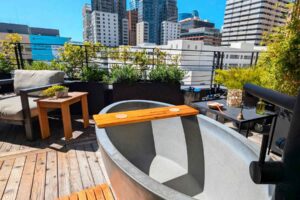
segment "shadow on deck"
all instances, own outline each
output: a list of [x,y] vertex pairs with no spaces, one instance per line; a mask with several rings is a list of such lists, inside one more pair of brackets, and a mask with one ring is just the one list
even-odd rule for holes
[[53,117],[50,121],[51,137],[45,140],[38,139],[32,142],[26,140],[23,127],[5,124],[0,124],[0,199],[20,199],[24,200],[31,199],[53,199],[64,196],[69,195],[73,192],[77,192],[81,190],[101,184],[106,182],[102,171],[103,167],[100,153],[98,150],[98,146],[93,125],[84,130],[80,120],[72,120],[73,132],[73,139],[69,141],[64,141],[62,124],[61,120]]

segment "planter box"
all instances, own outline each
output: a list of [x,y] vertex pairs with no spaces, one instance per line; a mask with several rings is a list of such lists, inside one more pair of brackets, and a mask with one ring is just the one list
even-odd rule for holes
[[113,84],[113,100],[114,102],[126,100],[149,100],[163,102],[172,104],[177,105],[183,104],[184,102],[183,93],[181,90],[181,85],[179,84],[157,83],[153,82],[139,82],[130,84],[125,83],[121,83]]
[[[107,105],[106,99],[107,85],[99,82],[83,82],[77,81],[79,82],[74,82],[69,85],[69,91],[73,91],[88,92],[88,103],[89,113],[90,115],[97,114]],[[78,103],[71,107],[71,113],[74,115],[78,115],[82,113],[81,110],[81,105]]]
[[[2,85],[4,86],[0,86],[0,94],[11,93],[14,91],[13,85]],[[0,74],[0,80],[5,79],[10,79],[12,78],[11,74],[1,73]]]

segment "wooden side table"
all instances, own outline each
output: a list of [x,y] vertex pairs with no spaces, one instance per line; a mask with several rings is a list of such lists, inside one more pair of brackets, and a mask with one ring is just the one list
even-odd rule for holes
[[61,98],[57,99],[52,97],[52,98],[41,99],[37,100],[37,104],[39,115],[39,119],[41,131],[41,135],[42,139],[44,139],[50,136],[50,131],[48,118],[47,111],[49,109],[61,109],[62,113],[63,124],[65,139],[68,140],[73,137],[72,136],[72,128],[70,110],[70,105],[81,101],[83,119],[84,123],[84,128],[87,128],[89,125],[89,112],[88,114],[87,92],[69,92],[68,97],[64,98]]

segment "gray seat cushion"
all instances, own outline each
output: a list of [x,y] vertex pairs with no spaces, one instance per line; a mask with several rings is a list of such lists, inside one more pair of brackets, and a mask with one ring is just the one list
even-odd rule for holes
[[[20,96],[15,96],[13,97],[6,98],[4,99],[0,99],[0,119],[11,120],[16,121],[20,121],[24,119],[23,114]],[[29,97],[28,100],[29,100],[29,104],[31,111],[31,116],[34,117],[38,115],[37,105],[35,101],[37,98]]]
[[[24,89],[37,87],[42,86],[59,83],[63,83],[64,79],[65,73],[61,71],[49,70],[15,70],[14,75],[14,89],[16,94],[19,94],[20,89]],[[38,95],[41,93],[39,92],[34,95]]]

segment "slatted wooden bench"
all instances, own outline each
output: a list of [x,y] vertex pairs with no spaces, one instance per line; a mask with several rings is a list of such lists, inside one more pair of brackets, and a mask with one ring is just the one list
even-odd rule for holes
[[56,200],[114,200],[114,198],[111,191],[109,186],[107,184],[103,184],[101,185],[87,189],[81,191],[76,193],[74,193],[69,196],[59,198]]

